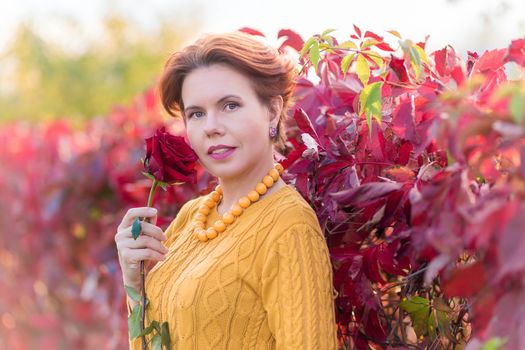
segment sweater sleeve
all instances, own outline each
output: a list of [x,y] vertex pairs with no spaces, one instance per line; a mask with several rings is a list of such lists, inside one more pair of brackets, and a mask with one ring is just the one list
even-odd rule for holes
[[268,315],[269,326],[275,338],[277,350],[288,349],[337,349],[337,335],[333,297],[332,270],[325,238],[319,228],[307,223],[301,223],[293,225],[288,229],[273,242],[263,263],[262,280],[262,299],[264,307]]

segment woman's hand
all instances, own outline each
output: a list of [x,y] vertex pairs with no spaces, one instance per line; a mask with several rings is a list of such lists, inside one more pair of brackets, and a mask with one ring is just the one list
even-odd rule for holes
[[[168,249],[161,243],[167,239],[162,229],[155,225],[157,218],[157,211],[155,208],[143,207],[129,209],[123,218],[117,229],[115,240],[118,252],[119,261],[123,276],[123,280],[124,284],[137,290],[140,288],[140,260],[149,260],[160,261],[164,260]],[[132,237],[131,228],[134,220],[139,217],[145,218],[150,218],[151,223],[141,222],[142,233],[135,241]]]

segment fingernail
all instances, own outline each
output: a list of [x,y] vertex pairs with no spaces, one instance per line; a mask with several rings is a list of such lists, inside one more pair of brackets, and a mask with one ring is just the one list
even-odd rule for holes
[[157,213],[157,209],[153,208],[149,208],[148,211],[149,214],[153,215]]

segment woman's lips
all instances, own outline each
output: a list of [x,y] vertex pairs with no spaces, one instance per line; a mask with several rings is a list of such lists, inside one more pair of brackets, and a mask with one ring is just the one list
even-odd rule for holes
[[218,160],[226,158],[233,154],[235,150],[235,148],[231,148],[222,153],[213,153],[207,154],[211,157]]

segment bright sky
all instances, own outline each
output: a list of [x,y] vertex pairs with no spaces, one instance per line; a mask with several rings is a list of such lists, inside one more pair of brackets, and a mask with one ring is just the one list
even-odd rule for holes
[[4,50],[18,23],[31,17],[44,35],[67,38],[67,34],[60,31],[56,17],[65,16],[80,21],[88,31],[96,35],[99,20],[112,8],[132,18],[146,27],[154,28],[159,18],[176,21],[184,17],[185,23],[195,26],[194,38],[203,32],[217,32],[233,30],[243,26],[249,26],[258,29],[271,38],[275,37],[279,29],[286,28],[295,30],[305,38],[329,28],[338,30],[333,34],[339,39],[353,33],[352,24],[356,24],[364,30],[370,30],[387,37],[386,30],[395,29],[405,38],[420,41],[430,34],[428,45],[431,50],[450,44],[461,53],[470,50],[479,51],[507,46],[512,38],[525,37],[525,1],[521,0],[371,0],[367,1],[345,0],[204,0],[94,0],[85,1],[63,0],[0,0],[0,52]]

